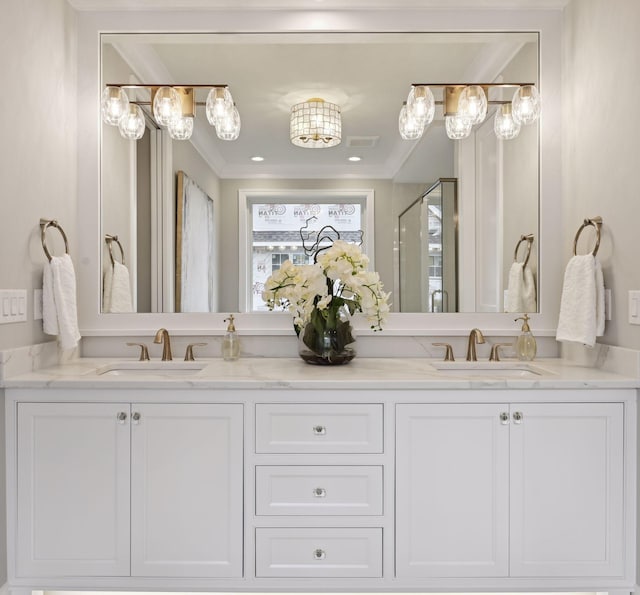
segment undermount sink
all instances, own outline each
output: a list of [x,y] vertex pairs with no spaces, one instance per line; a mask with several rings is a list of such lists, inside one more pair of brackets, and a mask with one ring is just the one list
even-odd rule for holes
[[204,369],[208,364],[205,362],[181,361],[123,361],[111,363],[95,371],[97,375],[120,376],[137,376],[142,375],[165,376],[184,376],[193,375]]
[[437,371],[446,375],[463,376],[506,377],[526,378],[543,376],[551,373],[546,370],[536,365],[523,362],[468,362],[439,362],[431,364]]

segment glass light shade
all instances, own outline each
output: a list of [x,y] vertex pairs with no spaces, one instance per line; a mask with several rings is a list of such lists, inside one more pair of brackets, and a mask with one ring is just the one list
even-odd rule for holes
[[452,140],[459,140],[469,137],[472,127],[472,119],[469,117],[458,115],[449,115],[445,117],[445,125],[448,138]]
[[312,98],[305,102],[294,105],[291,109],[290,120],[290,140],[294,145],[305,148],[326,148],[338,145],[341,141],[341,111],[338,105],[325,101],[319,98]]
[[541,109],[541,103],[539,94],[535,86],[531,85],[525,85],[516,90],[512,100],[513,111],[512,109],[513,118],[519,123],[527,125],[536,121],[539,117]]
[[175,140],[188,140],[192,136],[194,124],[194,117],[184,116],[171,121],[168,126],[168,130],[171,138]]
[[399,119],[399,131],[400,135],[403,140],[417,140],[422,136],[424,129],[424,125],[421,126],[413,114],[413,113],[408,110],[405,102],[400,110]]
[[466,87],[461,91],[458,102],[458,114],[462,116],[469,117],[472,121],[472,125],[481,123],[485,120],[487,112],[487,98],[484,89],[478,85],[471,85]]
[[411,87],[406,103],[407,107],[407,111],[411,113],[419,125],[423,127],[427,126],[433,121],[435,113],[435,100],[432,92],[428,86],[419,85]]
[[504,140],[511,140],[515,138],[519,135],[521,127],[519,123],[513,118],[511,103],[506,104],[502,104],[497,110],[494,122],[494,131],[497,137]]
[[119,120],[118,127],[121,135],[125,138],[131,140],[137,140],[143,137],[145,129],[145,120],[141,107],[135,104],[129,104],[127,111]]
[[153,103],[153,114],[156,121],[159,125],[167,127],[171,121],[182,116],[181,102],[179,94],[176,90],[171,87],[161,87],[156,91]]
[[232,96],[227,87],[214,87],[208,94],[206,102],[206,113],[209,123],[213,126],[225,126],[224,121],[234,115],[232,113],[234,105]]
[[229,116],[220,122],[216,127],[216,134],[221,140],[233,141],[237,139],[239,135],[241,126],[240,115],[235,105],[233,105]]
[[112,125],[118,125],[120,118],[126,113],[129,106],[129,101],[127,95],[120,87],[107,87],[104,90],[101,97],[101,112],[103,122]]

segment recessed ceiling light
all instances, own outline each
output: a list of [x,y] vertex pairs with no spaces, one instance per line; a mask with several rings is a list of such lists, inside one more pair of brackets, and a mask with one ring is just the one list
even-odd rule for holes
[[255,162],[260,162],[264,161],[264,157],[260,156],[255,156],[251,157],[251,160]]
[[350,156],[348,159],[349,161],[354,162],[359,162],[361,159],[361,157],[355,156]]

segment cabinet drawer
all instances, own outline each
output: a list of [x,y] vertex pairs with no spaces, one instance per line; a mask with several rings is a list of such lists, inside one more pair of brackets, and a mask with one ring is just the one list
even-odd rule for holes
[[383,510],[382,501],[382,481],[383,475],[381,466],[256,466],[256,515],[381,515]]
[[382,528],[257,528],[256,533],[256,577],[352,577],[365,578],[382,576]]
[[256,452],[261,453],[381,453],[383,449],[383,406],[378,404],[349,405],[335,404],[257,404],[256,409]]

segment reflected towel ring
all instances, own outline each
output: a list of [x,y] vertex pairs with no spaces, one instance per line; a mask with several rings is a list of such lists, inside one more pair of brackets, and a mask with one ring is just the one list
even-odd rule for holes
[[514,253],[514,262],[518,262],[517,257],[519,248],[522,242],[527,241],[527,250],[525,258],[523,262],[523,270],[527,266],[530,256],[531,252],[531,248],[534,240],[534,234],[528,234],[526,235],[521,235],[520,239],[516,245]]
[[107,243],[109,250],[109,254],[112,266],[115,266],[115,262],[112,245],[114,241],[118,246],[120,250],[121,254],[121,264],[124,265],[125,263],[124,251],[122,245],[119,241],[118,236],[116,235],[105,234],[105,242]]
[[589,226],[593,226],[596,230],[596,242],[591,255],[595,257],[598,251],[601,239],[602,217],[599,216],[588,219],[584,219],[583,223],[580,227],[577,232],[574,240],[573,251],[574,256],[577,255],[577,245],[579,237],[582,232],[585,228]]
[[62,228],[56,220],[40,219],[41,233],[41,241],[44,252],[50,262],[52,260],[52,256],[47,247],[46,242],[46,230],[50,227],[55,227],[60,233],[64,241],[65,249],[65,254],[69,254],[69,249],[67,236]]

